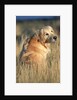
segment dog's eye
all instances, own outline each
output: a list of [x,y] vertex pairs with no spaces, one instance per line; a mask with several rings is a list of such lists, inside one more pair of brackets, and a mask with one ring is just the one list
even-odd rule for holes
[[52,30],[51,32],[53,32]]
[[46,35],[49,35],[47,32]]

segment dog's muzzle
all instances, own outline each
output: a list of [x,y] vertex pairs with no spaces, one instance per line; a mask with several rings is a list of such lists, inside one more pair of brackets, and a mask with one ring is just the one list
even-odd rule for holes
[[52,42],[55,42],[57,40],[57,36],[53,36],[52,38]]
[[51,36],[49,39],[50,44],[52,42],[56,42],[57,38],[57,36]]
[[56,42],[57,40],[57,36],[52,36],[48,38],[45,42],[47,43]]

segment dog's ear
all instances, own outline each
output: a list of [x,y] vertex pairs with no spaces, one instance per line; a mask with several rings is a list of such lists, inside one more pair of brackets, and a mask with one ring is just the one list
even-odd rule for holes
[[39,33],[36,33],[34,37],[35,38],[36,38],[39,43],[40,39]]
[[43,29],[40,29],[39,32],[39,36],[41,40],[43,36]]
[[41,29],[40,32],[40,34],[43,34],[43,29]]
[[41,42],[45,42],[44,36],[44,32],[43,28],[42,28],[39,33],[40,40]]

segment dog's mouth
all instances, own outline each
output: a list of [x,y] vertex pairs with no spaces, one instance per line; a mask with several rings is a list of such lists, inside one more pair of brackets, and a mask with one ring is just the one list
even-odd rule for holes
[[57,40],[57,36],[52,36],[54,37],[51,37],[44,42],[47,43],[56,42]]

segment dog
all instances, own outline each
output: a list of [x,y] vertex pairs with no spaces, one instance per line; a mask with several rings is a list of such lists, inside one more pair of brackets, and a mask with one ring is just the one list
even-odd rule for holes
[[26,46],[26,44],[23,44],[23,47],[25,51],[25,47],[26,47],[26,51],[23,52],[21,56],[21,61],[23,61],[27,64],[31,63],[29,62],[35,63],[39,65],[46,63],[48,55],[49,56],[51,52],[51,51],[50,47],[51,43],[56,41],[57,40],[57,36],[56,36],[54,31],[52,27],[50,26],[44,26],[44,27],[40,29],[38,33],[32,36],[31,39],[30,38],[27,44],[29,45]]

